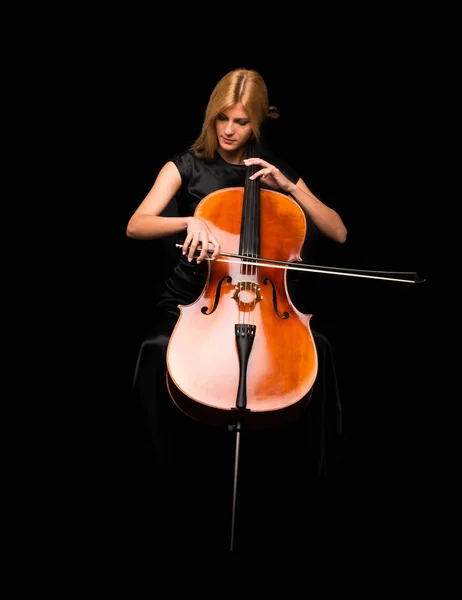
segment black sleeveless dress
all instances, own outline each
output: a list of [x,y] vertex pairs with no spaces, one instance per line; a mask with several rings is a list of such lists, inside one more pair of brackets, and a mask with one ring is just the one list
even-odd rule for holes
[[[139,411],[140,434],[145,452],[150,455],[147,477],[153,476],[153,494],[157,503],[162,496],[162,521],[168,524],[166,531],[175,530],[184,543],[197,544],[227,544],[235,469],[236,434],[198,422],[183,414],[171,400],[166,387],[166,351],[169,338],[179,316],[178,306],[193,303],[202,292],[206,279],[206,264],[197,265],[181,257],[166,282],[154,311],[155,318],[151,326],[151,332],[141,344],[133,384],[133,403]],[[321,498],[329,484],[329,467],[335,467],[339,437],[341,432],[341,407],[331,346],[324,335],[312,330],[318,354],[318,372],[309,405],[295,422],[270,430],[243,432],[239,457],[239,493],[243,506],[240,510],[241,524],[246,523],[257,501],[264,510],[259,510],[259,535],[245,536],[245,544],[263,543],[266,519],[282,503],[289,510],[280,526],[280,531],[289,534],[287,519],[295,518],[296,525],[316,498]],[[192,215],[199,201],[211,192],[228,187],[244,186],[246,167],[227,163],[218,154],[212,162],[198,159],[188,150],[172,158],[180,173],[183,184],[176,201],[179,216]],[[294,183],[299,179],[298,174],[280,159],[268,153],[261,156],[272,162]],[[256,520],[251,518],[251,528],[257,527]],[[318,233],[308,227],[314,237]]]

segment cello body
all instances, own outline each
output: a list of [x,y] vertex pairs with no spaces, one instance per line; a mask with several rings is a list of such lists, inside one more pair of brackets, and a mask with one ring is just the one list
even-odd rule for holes
[[[208,271],[206,283],[200,296],[193,304],[179,306],[180,314],[167,348],[167,385],[171,398],[182,411],[192,418],[219,426],[229,426],[238,422],[249,428],[263,428],[275,426],[296,418],[309,402],[318,367],[317,353],[310,327],[311,315],[301,313],[292,302],[288,294],[286,269],[276,269],[269,266],[250,266],[231,262],[207,261]],[[205,221],[227,252],[243,254],[251,259],[261,256],[288,262],[301,261],[301,252],[306,232],[306,219],[301,207],[292,199],[277,191],[241,188],[223,188],[206,196],[196,208],[195,216]],[[258,196],[258,206],[248,210],[248,193]]]

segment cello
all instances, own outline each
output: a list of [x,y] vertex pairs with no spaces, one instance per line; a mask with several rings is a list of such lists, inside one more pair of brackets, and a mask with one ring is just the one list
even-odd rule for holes
[[[271,263],[260,265],[260,256],[269,257],[277,263],[291,263],[301,261],[301,251],[306,235],[307,223],[302,208],[289,196],[271,189],[261,189],[259,179],[248,179],[257,171],[257,166],[247,166],[244,187],[225,188],[211,193],[200,201],[194,215],[203,220],[229,253],[242,257],[236,261],[208,261],[208,273],[204,289],[196,301],[186,306],[179,306],[180,315],[170,338],[167,350],[167,385],[170,396],[177,406],[190,417],[218,426],[232,426],[238,423],[248,428],[265,428],[284,423],[297,417],[309,402],[318,367],[318,357],[310,326],[311,315],[300,313],[288,295],[286,269],[275,269]],[[250,148],[250,156],[257,156],[257,145],[255,141]]]

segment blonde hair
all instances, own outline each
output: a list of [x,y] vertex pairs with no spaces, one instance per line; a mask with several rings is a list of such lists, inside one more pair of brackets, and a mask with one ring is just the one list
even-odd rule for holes
[[216,135],[215,122],[217,118],[222,112],[240,102],[243,106],[250,119],[250,123],[254,137],[259,141],[261,125],[266,118],[279,118],[276,107],[269,107],[267,87],[261,75],[257,71],[242,68],[229,71],[216,85],[209,99],[200,135],[192,145],[191,150],[198,158],[212,159],[215,155],[218,143]]

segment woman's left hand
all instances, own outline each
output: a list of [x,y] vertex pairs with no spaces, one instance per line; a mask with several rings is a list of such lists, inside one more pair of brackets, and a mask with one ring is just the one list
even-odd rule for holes
[[284,176],[278,168],[264,160],[256,157],[252,158],[244,159],[245,166],[258,165],[262,167],[259,171],[256,172],[249,178],[253,180],[259,177],[265,184],[274,189],[278,189],[284,192],[289,193],[294,184]]

